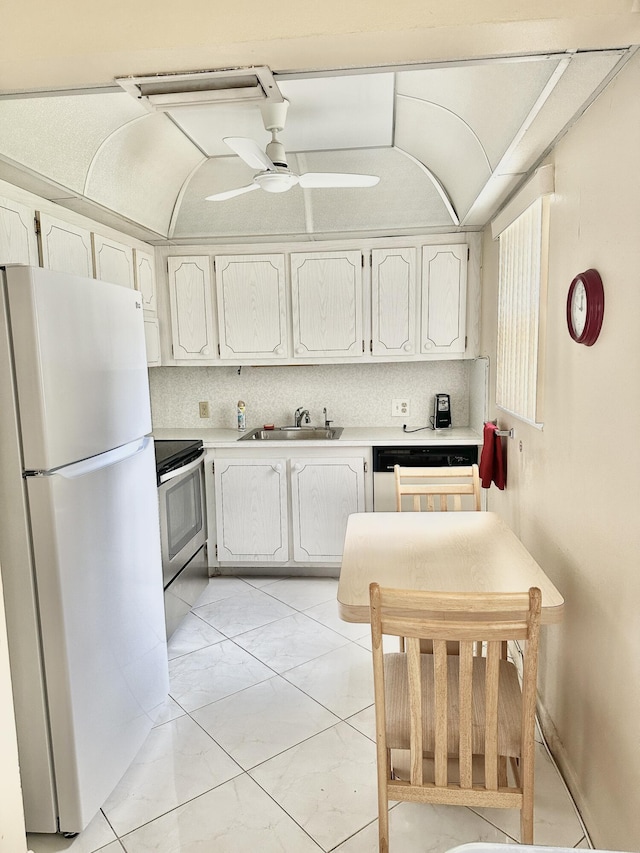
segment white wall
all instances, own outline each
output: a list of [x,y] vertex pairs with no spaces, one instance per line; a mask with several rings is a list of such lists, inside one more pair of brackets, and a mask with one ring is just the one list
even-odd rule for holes
[[[640,841],[640,618],[637,611],[640,600],[640,491],[635,483],[640,467],[640,243],[639,234],[640,212],[640,54],[636,56],[556,148],[549,160],[555,164],[556,192],[551,204],[550,263],[543,432],[504,416],[490,404],[489,416],[499,416],[501,426],[515,426],[515,439],[508,442],[508,484],[504,494],[492,489],[488,496],[489,507],[505,517],[566,598],[564,624],[544,630],[539,686],[551,741],[596,847],[615,850],[639,850]],[[605,285],[605,315],[600,338],[591,349],[574,343],[567,332],[565,315],[567,292],[573,276],[591,267],[598,269]],[[485,234],[481,351],[495,358],[497,246]]]
[[[171,367],[150,369],[150,378],[153,424],[155,428],[235,428],[236,403],[240,398],[246,403],[248,429],[272,422],[278,425],[291,424],[295,410],[301,406],[309,410],[314,424],[322,423],[324,406],[335,426],[358,426],[401,427],[405,423],[411,427],[428,426],[435,393],[450,393],[454,426],[467,426],[469,422],[469,360],[395,364],[286,366],[276,367],[243,367],[239,376],[237,367]],[[391,400],[406,397],[410,402],[410,414],[406,417],[392,417]],[[209,401],[211,418],[201,420],[198,411],[198,401]]]

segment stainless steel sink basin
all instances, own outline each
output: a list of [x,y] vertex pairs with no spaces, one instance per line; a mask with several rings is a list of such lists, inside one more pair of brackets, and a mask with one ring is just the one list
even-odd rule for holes
[[259,428],[251,431],[238,440],[242,441],[256,440],[261,441],[320,440],[333,440],[338,439],[343,431],[344,428],[304,427],[281,427],[269,430]]

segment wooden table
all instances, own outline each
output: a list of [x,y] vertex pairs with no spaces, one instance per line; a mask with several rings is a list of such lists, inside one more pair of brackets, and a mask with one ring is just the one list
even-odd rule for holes
[[348,622],[369,622],[369,584],[374,580],[384,587],[447,591],[488,592],[525,591],[536,585],[542,592],[541,623],[548,624],[562,621],[564,599],[518,538],[497,514],[489,512],[378,513],[353,513],[348,520],[337,598],[341,618]]

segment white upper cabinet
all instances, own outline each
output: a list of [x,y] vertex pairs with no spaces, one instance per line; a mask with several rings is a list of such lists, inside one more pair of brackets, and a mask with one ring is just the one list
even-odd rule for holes
[[160,343],[159,322],[157,317],[149,316],[144,316],[144,328],[146,349],[147,363],[149,367],[161,366],[161,350]]
[[128,287],[134,289],[134,274],[133,251],[131,247],[102,236],[96,233],[92,233],[94,255],[95,275],[97,279]]
[[318,562],[339,562],[342,557],[347,521],[350,514],[365,511],[364,486],[364,461],[362,457],[348,458],[292,458],[291,463],[291,487],[293,559],[301,563]]
[[35,211],[23,205],[0,197],[0,264],[11,264],[15,263],[38,266],[38,249],[34,222],[35,218]]
[[41,213],[39,213],[42,266],[49,269],[86,277],[94,277],[92,246],[91,243],[91,232],[76,226]]
[[141,294],[144,311],[156,313],[157,309],[155,262],[153,254],[136,249],[133,250],[134,266],[134,275],[135,287]]
[[285,269],[284,254],[260,255],[215,256],[215,269],[219,329],[220,355],[222,359],[235,360],[248,357],[273,358],[284,358],[288,357]]
[[362,356],[364,347],[363,328],[362,251],[339,251],[335,252],[308,252],[291,254],[291,275],[293,318],[293,336],[294,354],[295,358]]
[[168,264],[169,290],[173,349],[173,356],[175,360],[209,361],[215,358],[211,289],[210,257],[206,256],[191,256],[187,257],[169,257]]
[[416,307],[416,290],[417,286],[416,267],[416,248],[383,248],[372,250],[371,268],[372,312],[372,338],[371,351],[373,355],[382,356],[413,355],[416,351],[417,316]]
[[464,353],[466,344],[465,339],[466,297],[468,253],[468,244],[424,246],[422,252],[422,301],[421,352],[425,354],[452,353]]
[[216,524],[218,559],[222,561],[246,562],[255,561],[267,563],[285,561],[289,557],[286,460],[282,459],[263,459],[257,460],[236,458],[216,460],[215,465]]

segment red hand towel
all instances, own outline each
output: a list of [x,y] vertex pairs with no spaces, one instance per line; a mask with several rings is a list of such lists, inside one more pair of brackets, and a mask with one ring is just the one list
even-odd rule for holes
[[505,489],[506,479],[505,461],[501,438],[497,434],[497,425],[487,422],[484,426],[484,432],[483,436],[484,442],[479,467],[482,487],[488,489],[493,481],[499,490]]

